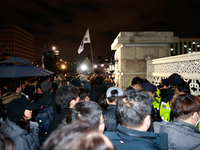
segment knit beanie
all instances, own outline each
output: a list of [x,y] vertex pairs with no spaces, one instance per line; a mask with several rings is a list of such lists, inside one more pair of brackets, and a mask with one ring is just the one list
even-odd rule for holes
[[41,84],[41,90],[44,92],[51,91],[52,87],[52,82],[48,81],[43,81]]

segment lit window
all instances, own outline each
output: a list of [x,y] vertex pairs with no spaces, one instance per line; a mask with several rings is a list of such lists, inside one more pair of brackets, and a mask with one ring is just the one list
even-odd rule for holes
[[188,45],[184,45],[185,49],[187,46]]
[[171,48],[171,51],[173,51],[173,48]]
[[196,42],[193,42],[194,45]]

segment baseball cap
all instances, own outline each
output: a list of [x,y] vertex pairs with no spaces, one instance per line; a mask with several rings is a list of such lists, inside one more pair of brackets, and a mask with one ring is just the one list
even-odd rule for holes
[[[108,88],[108,89],[106,93],[106,97],[118,96],[122,96],[123,94],[123,90],[120,88],[116,86],[115,86]],[[117,90],[117,93],[113,93],[114,90]]]

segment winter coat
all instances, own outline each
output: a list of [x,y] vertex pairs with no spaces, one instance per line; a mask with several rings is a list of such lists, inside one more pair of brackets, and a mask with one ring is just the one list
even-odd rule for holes
[[59,109],[59,105],[58,107],[55,100],[55,97],[53,93],[51,92],[44,92],[42,100],[43,104],[46,104],[53,96],[54,98],[51,102],[50,104],[53,108],[54,115],[55,117],[58,113],[60,108]]
[[49,134],[58,128],[59,125],[66,116],[66,114],[67,114],[70,109],[71,111],[71,108],[64,108],[66,109],[62,109],[60,113],[61,114],[56,115],[50,124],[49,130],[48,134]]
[[116,132],[104,132],[104,133],[109,139],[112,143],[116,150],[158,150],[162,149],[163,150],[167,150],[168,148],[168,143],[167,134],[165,133],[160,133],[160,134],[152,132],[144,132],[131,129],[129,129],[118,124],[118,126]]
[[15,149],[13,150],[39,150],[39,144],[38,131],[39,133],[38,124],[35,122],[30,122],[31,128],[31,130],[29,134],[28,131],[21,128],[13,122],[11,121],[7,118],[1,127],[0,130],[1,131],[8,134],[14,141],[15,143]]
[[167,121],[159,122],[154,122],[154,132],[160,133],[161,132],[168,133],[168,142],[169,150],[200,150],[200,133],[198,129],[194,126],[192,125],[175,118],[174,118],[173,122],[165,122]]
[[116,131],[117,127],[116,111],[116,105],[109,105],[106,110],[103,114],[103,115],[106,119],[105,126],[105,131]]
[[84,85],[82,86],[86,88],[90,91],[91,90],[91,86],[89,82],[85,80],[80,82]]
[[90,92],[90,100],[95,101],[97,100],[95,99],[99,96],[98,95],[102,93],[106,93],[107,89],[107,87],[106,87],[102,85],[103,86],[97,86],[93,88]]

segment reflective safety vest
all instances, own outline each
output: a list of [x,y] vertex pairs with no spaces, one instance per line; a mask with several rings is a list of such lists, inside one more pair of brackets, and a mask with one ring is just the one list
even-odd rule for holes
[[155,110],[156,108],[158,112],[159,110],[159,114],[162,120],[166,121],[170,121],[171,110],[169,102],[165,103],[166,102],[161,102],[160,89],[157,88],[156,95],[157,93],[157,97],[155,97],[155,99],[153,103],[153,107]]
[[154,100],[153,105],[154,108],[158,110],[159,110],[159,108],[161,100],[160,94],[160,92],[161,94],[160,89],[157,88],[156,95],[157,93],[157,95]]
[[166,102],[162,102],[160,108],[160,115],[162,119],[162,120],[166,121],[170,121],[170,118],[171,110],[169,102],[165,103]]

